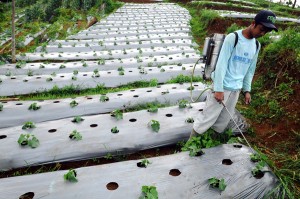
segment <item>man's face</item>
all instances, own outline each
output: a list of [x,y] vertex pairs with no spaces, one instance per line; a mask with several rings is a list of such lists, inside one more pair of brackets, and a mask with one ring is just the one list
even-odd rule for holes
[[253,37],[254,38],[258,38],[263,36],[267,33],[271,31],[271,29],[266,27],[261,24],[254,24],[252,29],[251,33]]

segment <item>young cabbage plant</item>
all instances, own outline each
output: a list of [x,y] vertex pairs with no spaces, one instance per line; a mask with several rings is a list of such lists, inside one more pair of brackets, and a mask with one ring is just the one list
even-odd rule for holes
[[70,139],[80,141],[78,140],[82,140],[82,135],[80,134],[81,133],[76,130],[74,130],[70,133],[69,137]]
[[111,116],[114,117],[118,120],[124,119],[123,118],[123,112],[121,110],[117,109],[111,112]]
[[189,102],[187,101],[189,100],[180,100],[179,103],[179,108],[184,108],[188,107],[191,108],[191,106]]
[[40,109],[42,107],[36,104],[38,103],[35,102],[33,103],[29,106],[28,110],[34,110],[35,111]]
[[137,163],[138,168],[139,167],[143,167],[145,168],[150,164],[152,163],[148,160],[146,159],[141,160],[143,161]]
[[75,123],[79,123],[85,120],[79,116],[77,116],[73,118],[72,122]]
[[71,109],[72,108],[73,108],[78,105],[78,104],[79,103],[74,100],[70,102]]
[[188,123],[194,123],[194,119],[191,117],[187,118],[185,121]]
[[117,127],[118,126],[116,126],[112,128],[111,131],[113,133],[118,133],[119,131]]
[[101,95],[100,98],[100,102],[105,102],[109,101],[109,97],[105,95]]
[[22,127],[23,130],[34,128],[36,127],[34,123],[30,121],[27,122],[26,121]]
[[262,168],[263,169],[265,167],[266,163],[263,161],[259,161],[261,162],[258,162],[256,166],[253,168],[251,172],[254,177],[258,177],[258,176],[263,174]]
[[146,110],[149,112],[154,113],[158,112],[158,107],[154,105],[152,106],[151,106]]
[[64,180],[71,182],[78,182],[78,179],[75,177],[77,177],[77,173],[74,169],[70,169],[65,175],[64,173]]
[[153,131],[158,132],[160,128],[160,124],[159,121],[155,120],[151,120],[148,124],[152,129]]
[[209,183],[212,187],[217,188],[221,191],[224,191],[227,185],[226,184],[224,179],[219,179],[215,177],[208,179]]
[[34,135],[30,134],[21,134],[18,140],[18,142],[21,146],[25,146],[27,145],[31,147],[32,148],[34,148],[38,147],[39,143],[39,141]]
[[144,186],[146,185],[142,186],[142,195],[138,198],[141,199],[158,199],[158,193],[155,186]]

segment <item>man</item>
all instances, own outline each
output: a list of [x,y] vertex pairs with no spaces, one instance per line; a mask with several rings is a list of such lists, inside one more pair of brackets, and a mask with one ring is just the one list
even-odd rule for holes
[[261,10],[255,17],[250,26],[245,29],[236,31],[238,36],[238,42],[234,48],[236,36],[234,33],[227,34],[221,49],[215,70],[212,74],[213,84],[213,91],[208,94],[205,107],[195,120],[191,137],[196,136],[197,133],[201,134],[208,130],[210,127],[216,132],[221,133],[225,130],[230,120],[230,117],[227,111],[221,102],[223,102],[232,115],[233,115],[236,104],[241,90],[245,93],[245,103],[248,104],[251,102],[251,97],[250,93],[251,89],[251,84],[255,70],[259,51],[260,49],[260,44],[255,40],[258,38],[273,30],[278,31],[274,24],[276,17],[273,12],[266,10]]

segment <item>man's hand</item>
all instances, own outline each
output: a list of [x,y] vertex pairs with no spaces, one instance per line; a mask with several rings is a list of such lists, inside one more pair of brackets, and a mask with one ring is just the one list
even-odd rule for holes
[[247,105],[251,103],[251,94],[248,92],[246,92],[245,95],[245,104],[247,104]]
[[220,103],[224,100],[224,92],[215,92],[214,95],[215,99]]

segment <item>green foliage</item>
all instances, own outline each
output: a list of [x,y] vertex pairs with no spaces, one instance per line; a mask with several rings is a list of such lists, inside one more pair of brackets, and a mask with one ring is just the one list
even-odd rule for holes
[[66,180],[70,182],[78,182],[78,179],[76,178],[77,174],[75,170],[71,169],[65,174],[64,175],[64,180]]
[[123,119],[123,112],[119,109],[117,109],[111,112],[111,116],[117,118],[115,119],[119,120]]
[[151,162],[149,160],[145,159],[144,159],[141,161],[141,165],[146,168],[150,163],[151,165]]
[[160,124],[159,121],[155,120],[151,120],[149,123],[149,126],[151,126],[152,130],[156,132],[158,132],[160,128]]
[[35,128],[36,127],[34,123],[30,121],[27,122],[26,121],[22,127],[22,129],[25,129],[23,130],[28,129]]
[[263,167],[265,167],[266,163],[263,161],[259,161],[256,165],[252,170],[251,172],[253,176],[255,176],[259,173],[262,172]]
[[33,103],[29,106],[28,110],[34,110],[35,111],[40,109],[42,107],[36,104],[38,103],[35,102]]
[[146,110],[149,112],[154,113],[158,112],[158,107],[155,105],[150,105],[150,107]]
[[217,179],[216,177],[212,177],[214,178],[211,178],[208,180],[210,185],[215,188],[217,188],[221,191],[224,191],[227,185],[226,184],[224,179]]
[[79,103],[74,100],[70,102],[71,109],[72,108],[73,108],[78,105],[78,104]]
[[24,146],[28,145],[29,146],[32,148],[34,148],[38,147],[39,143],[39,141],[34,135],[30,134],[21,134],[18,140],[19,145]]
[[74,130],[70,133],[69,137],[70,139],[80,141],[78,140],[82,140],[82,135],[80,134],[81,133],[76,130]]
[[100,98],[100,102],[105,102],[109,101],[109,97],[108,97],[105,95],[101,95]]
[[187,118],[185,121],[188,123],[194,123],[194,119],[191,117]]
[[183,100],[185,99],[179,101],[179,108],[182,108],[191,107],[191,106],[188,100]]
[[139,197],[139,199],[158,199],[158,193],[155,186],[142,186],[142,196]]
[[79,116],[77,116],[73,118],[72,122],[75,123],[79,123],[85,120]]
[[18,61],[16,64],[16,68],[19,69],[26,65],[26,61]]
[[238,30],[242,29],[244,28],[239,26],[235,23],[231,24],[231,26],[227,28],[225,33],[228,34],[234,32]]
[[117,127],[118,126],[116,126],[112,128],[111,131],[113,133],[118,133],[119,131]]

